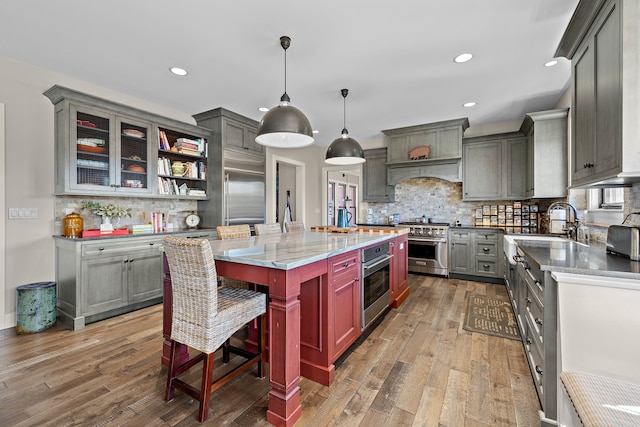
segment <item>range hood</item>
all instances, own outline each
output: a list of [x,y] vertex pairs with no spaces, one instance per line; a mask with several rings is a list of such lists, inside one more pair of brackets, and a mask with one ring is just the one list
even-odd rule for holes
[[462,182],[462,161],[461,157],[451,157],[449,158],[442,158],[422,160],[414,160],[398,162],[387,162],[387,181],[388,185],[395,185],[410,178],[438,178],[453,182]]

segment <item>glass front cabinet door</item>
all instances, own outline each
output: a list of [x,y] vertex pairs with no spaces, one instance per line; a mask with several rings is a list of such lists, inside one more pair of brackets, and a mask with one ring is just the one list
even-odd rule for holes
[[68,186],[65,190],[73,192],[136,193],[145,194],[151,192],[149,162],[152,157],[152,151],[150,146],[152,127],[150,123],[136,121],[96,109],[71,105],[70,111],[70,130],[69,165],[67,179]]

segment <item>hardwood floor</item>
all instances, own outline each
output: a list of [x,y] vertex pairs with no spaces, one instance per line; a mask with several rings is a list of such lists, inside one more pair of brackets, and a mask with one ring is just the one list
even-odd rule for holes
[[[340,362],[336,370],[336,382],[329,388],[303,378],[300,383],[303,415],[296,426],[520,426],[538,426],[539,403],[520,342],[462,330],[463,312],[467,294],[489,295],[508,300],[504,286],[410,274],[411,296],[399,310],[390,310],[376,328]],[[162,309],[159,305],[96,323],[76,332],[57,326],[36,334],[17,336],[12,328],[0,332],[0,423],[4,426],[90,426],[196,426],[197,403],[178,391],[172,403],[162,401],[167,371],[160,366]],[[206,425],[266,426],[268,379],[256,379],[254,372],[247,372],[213,394]],[[227,369],[217,356],[217,369]]]

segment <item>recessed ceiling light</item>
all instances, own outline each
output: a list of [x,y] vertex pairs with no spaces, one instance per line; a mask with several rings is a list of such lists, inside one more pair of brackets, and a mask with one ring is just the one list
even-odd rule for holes
[[464,53],[455,57],[454,60],[457,63],[462,63],[470,61],[473,57],[474,56],[470,53]]
[[182,68],[177,67],[173,67],[169,70],[174,74],[180,76],[184,76],[188,74],[186,70]]
[[262,112],[266,112],[270,110],[269,109],[268,107],[259,107],[258,110]]
[[478,104],[475,102],[468,102],[463,104],[463,107],[467,107],[467,108],[476,106]]
[[556,60],[551,60],[547,62],[543,65],[546,67],[550,67],[555,65],[559,62]]

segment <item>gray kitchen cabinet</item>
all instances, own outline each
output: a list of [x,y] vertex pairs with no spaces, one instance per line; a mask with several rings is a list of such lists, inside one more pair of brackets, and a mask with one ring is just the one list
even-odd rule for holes
[[502,261],[503,247],[503,234],[502,230],[496,229],[475,229],[473,235],[475,261],[473,274],[477,276],[484,276],[489,278],[496,279],[500,282],[503,280],[504,268]]
[[395,187],[387,184],[386,164],[387,160],[387,148],[374,149],[364,150],[365,162],[363,165],[363,190],[362,201],[367,202],[395,202]]
[[517,321],[531,373],[541,405],[540,424],[546,426],[556,425],[557,411],[557,284],[551,276],[551,271],[542,271],[536,267],[535,262],[524,255],[522,251],[518,249],[517,263],[514,280],[510,282],[514,296],[511,301]]
[[[388,140],[387,162],[388,184],[394,185],[407,179],[419,177],[436,177],[455,182],[461,182],[460,163],[462,152],[462,138],[465,130],[470,126],[467,118],[463,118],[439,122],[381,131],[386,135]],[[430,146],[429,159],[421,159],[411,160],[409,155],[412,150],[424,146]]]
[[264,155],[264,147],[255,141],[257,133],[258,122],[229,110],[220,107],[212,110],[197,114],[193,116],[198,125],[206,127],[214,131],[214,139],[220,143],[224,149],[234,150],[257,155]]
[[245,162],[264,163],[264,148],[255,142],[255,138],[257,131],[258,122],[226,109],[222,108],[218,108],[193,115],[197,124],[212,131],[212,139],[209,145],[208,163],[210,172],[207,177],[207,200],[198,202],[198,212],[201,217],[201,227],[215,227],[223,223],[224,195],[224,175],[225,159],[237,159]]
[[[209,130],[89,95],[56,85],[44,93],[54,105],[55,145],[55,179],[54,186],[56,195],[96,195],[126,197],[164,197],[201,199],[206,195],[175,194],[171,185],[172,194],[166,194],[159,182],[159,154],[184,162],[197,161],[202,169],[206,171],[206,157],[186,155],[160,148],[160,130],[175,136],[174,142],[179,137],[207,140],[210,134]],[[187,184],[189,188],[205,189],[206,180],[198,178],[170,176],[175,180]]]
[[502,230],[489,228],[485,229],[463,228],[456,227],[449,230],[449,264],[450,278],[468,278],[474,280],[496,283],[502,283],[504,272],[502,257],[503,249],[503,234]]
[[568,109],[556,109],[552,110],[530,113],[526,115],[522,125],[520,131],[527,136],[527,171],[526,192],[527,198],[559,198],[566,197],[568,184],[567,180],[568,132]]
[[[72,239],[60,237],[55,237],[57,298],[58,316],[74,330],[83,328],[86,324],[162,302],[162,235],[150,235],[114,237],[98,239]],[[212,231],[197,230],[183,233],[171,233],[176,236],[214,239],[216,234]]]
[[450,229],[449,238],[449,270],[450,274],[460,274],[471,275],[474,269],[475,259],[473,255],[473,242],[472,231],[459,229]]
[[467,138],[463,139],[463,165],[462,169],[463,193],[463,200],[514,200],[526,198],[526,184],[527,140],[525,136],[518,132]]
[[637,149],[637,143],[640,138],[640,129],[637,125],[637,117],[640,100],[637,95],[640,90],[640,71],[637,66],[640,55],[640,42],[637,36],[640,19],[640,5],[636,2],[623,2],[619,0],[599,0],[579,3],[558,47],[556,56],[563,56],[571,60],[572,70],[572,123],[570,184],[573,188],[594,185],[616,185],[633,183],[640,179],[637,166],[640,162],[640,153]]

